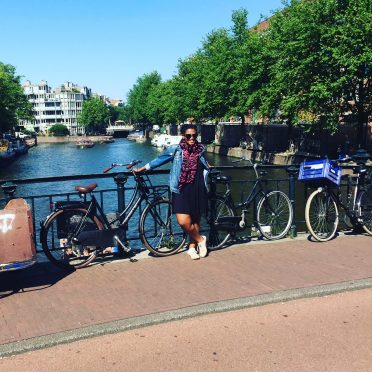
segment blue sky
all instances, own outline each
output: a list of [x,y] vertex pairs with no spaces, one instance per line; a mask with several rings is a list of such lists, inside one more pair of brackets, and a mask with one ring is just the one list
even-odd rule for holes
[[183,59],[197,50],[201,45],[203,38],[214,29],[231,27],[231,15],[233,10],[244,8],[249,12],[248,18],[249,26],[255,25],[259,20],[261,15],[270,16],[272,11],[282,7],[281,0],[143,0],[0,0],[1,29],[0,44],[0,62],[8,63],[16,67],[16,73],[35,84],[45,79],[53,88],[67,81],[87,86],[94,91],[108,96],[113,99],[124,99],[138,77],[155,70],[159,72],[164,80],[168,79],[177,72],[178,59]]

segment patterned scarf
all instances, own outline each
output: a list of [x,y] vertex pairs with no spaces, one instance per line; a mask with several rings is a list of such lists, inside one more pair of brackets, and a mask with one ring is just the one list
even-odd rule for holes
[[179,180],[179,189],[181,190],[184,185],[190,183],[194,182],[197,171],[198,162],[199,156],[203,149],[202,145],[200,145],[197,141],[192,145],[188,145],[184,138],[180,142],[180,146],[182,150],[182,161],[181,172]]

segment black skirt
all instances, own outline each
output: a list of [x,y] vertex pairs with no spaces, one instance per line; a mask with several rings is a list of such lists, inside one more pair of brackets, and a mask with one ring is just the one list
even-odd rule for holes
[[173,213],[186,214],[190,215],[195,218],[198,218],[205,213],[207,205],[207,191],[205,185],[203,171],[203,167],[199,160],[196,176],[194,182],[189,184],[185,184],[182,188],[179,194],[175,193],[172,193],[172,201]]

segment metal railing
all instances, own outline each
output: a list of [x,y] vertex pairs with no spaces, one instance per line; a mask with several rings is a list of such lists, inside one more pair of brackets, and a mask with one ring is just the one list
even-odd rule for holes
[[[93,192],[106,214],[115,213],[124,209],[134,189],[134,182],[131,171],[106,174],[91,174],[51,177],[20,179],[0,180],[0,184],[4,195],[0,199],[0,209],[12,198],[21,197],[25,199],[31,207],[35,234],[35,242],[38,253],[43,252],[39,241],[40,223],[52,212],[54,203],[58,201],[79,199],[78,193],[71,190],[78,183],[72,181],[90,180],[91,181],[104,180],[103,188],[98,188]],[[304,205],[309,191],[307,186],[297,181],[299,166],[261,165],[257,168],[268,171],[268,176],[276,171],[275,178],[263,177],[268,190],[278,189],[288,194],[293,207],[294,213],[293,222],[290,231],[290,236],[295,237],[298,231],[305,231],[304,214]],[[233,175],[232,188],[234,203],[244,202],[256,179],[248,175],[252,172],[252,166],[218,166],[218,170],[227,175],[239,171],[239,176]],[[138,227],[138,220],[143,208],[139,208],[131,220],[127,230],[127,240],[135,242],[139,240]],[[149,173],[154,187],[164,187],[167,182],[167,175],[170,170],[154,170]],[[37,184],[41,188],[48,190],[57,185],[57,191],[32,194],[32,190],[26,188]],[[114,181],[114,187],[107,184]],[[351,168],[350,165],[344,168]],[[246,177],[237,179],[242,176]]]

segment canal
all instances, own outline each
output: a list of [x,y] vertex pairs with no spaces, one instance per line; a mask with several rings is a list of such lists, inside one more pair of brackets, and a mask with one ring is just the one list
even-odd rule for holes
[[[97,144],[92,148],[83,149],[71,143],[51,144],[41,144],[30,149],[28,154],[22,157],[5,169],[0,170],[0,180],[22,179],[51,177],[72,176],[102,173],[103,169],[107,168],[112,162],[125,163],[135,159],[140,159],[145,164],[160,154],[161,150],[151,146],[150,142],[138,143],[124,139],[118,139],[114,142],[109,144]],[[75,184],[91,182],[86,180],[79,180],[48,183],[34,183],[18,185],[16,195],[21,196],[61,193],[73,191]],[[235,163],[236,159],[210,153],[206,153],[209,163],[216,166],[247,166],[248,162]],[[232,169],[223,171],[235,180],[254,180],[254,174],[248,169]],[[283,169],[270,169],[267,178],[276,180],[287,179],[289,174]],[[101,189],[116,186],[112,179],[95,180]],[[168,175],[157,175],[153,183],[167,184]],[[235,192],[237,198],[242,198],[249,190],[248,186],[245,190],[239,190],[239,195]],[[167,169],[171,165],[165,165],[160,169]]]

